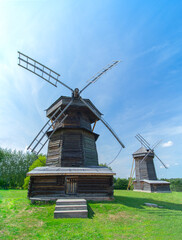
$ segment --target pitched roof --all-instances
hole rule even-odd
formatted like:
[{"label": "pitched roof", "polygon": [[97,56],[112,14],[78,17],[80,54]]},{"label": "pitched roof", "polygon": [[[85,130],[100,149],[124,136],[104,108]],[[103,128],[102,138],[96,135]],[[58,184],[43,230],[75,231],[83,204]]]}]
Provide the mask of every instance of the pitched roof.
[{"label": "pitched roof", "polygon": [[[57,108],[61,106],[65,106],[71,101],[71,97],[63,96],[62,96],[56,100],[50,107],[46,109],[46,114],[48,118]],[[92,114],[93,114],[88,108],[85,104],[78,99],[74,99],[74,100],[70,107],[68,108],[75,107],[79,107],[88,109]],[[103,115],[102,114],[89,99],[84,99],[87,103],[88,104],[94,109],[99,116]]]},{"label": "pitched roof", "polygon": [[[147,154],[148,154],[149,150],[150,149],[146,149],[143,145],[142,147],[137,150],[137,151],[133,153],[133,157],[137,157],[144,156]],[[149,152],[149,156],[154,156],[154,154],[152,151],[150,154]]]}]

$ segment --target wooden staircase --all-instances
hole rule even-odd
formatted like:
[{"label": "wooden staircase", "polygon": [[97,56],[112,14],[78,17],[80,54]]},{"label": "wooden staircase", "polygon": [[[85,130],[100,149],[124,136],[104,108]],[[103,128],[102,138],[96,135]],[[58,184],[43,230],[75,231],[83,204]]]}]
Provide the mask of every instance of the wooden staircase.
[{"label": "wooden staircase", "polygon": [[54,218],[87,218],[88,216],[87,203],[85,199],[59,199],[56,201],[56,205],[54,213]]}]

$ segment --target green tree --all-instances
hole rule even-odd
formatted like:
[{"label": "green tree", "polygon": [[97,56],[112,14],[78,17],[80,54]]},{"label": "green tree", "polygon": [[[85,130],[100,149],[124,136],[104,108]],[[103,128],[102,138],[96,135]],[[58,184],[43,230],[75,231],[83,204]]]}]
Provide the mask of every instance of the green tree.
[{"label": "green tree", "polygon": [[[39,155],[38,160],[37,158],[29,168],[29,171],[31,171],[35,168],[37,167],[41,167],[46,165],[46,156],[42,155]],[[29,182],[30,180],[30,176],[28,176],[24,179],[24,183],[23,187],[24,189],[28,189]]]},{"label": "green tree", "polygon": [[104,163],[100,163],[99,166],[104,167],[106,167],[110,169],[111,170],[113,169],[110,167],[105,163],[103,164]]},{"label": "green tree", "polygon": [[170,182],[170,187],[171,191],[182,192],[182,178],[173,178],[169,179],[160,179],[162,180]]},{"label": "green tree", "polygon": [[119,189],[126,190],[128,185],[129,180],[124,178],[123,179],[119,178],[118,178],[114,180],[114,189]]}]

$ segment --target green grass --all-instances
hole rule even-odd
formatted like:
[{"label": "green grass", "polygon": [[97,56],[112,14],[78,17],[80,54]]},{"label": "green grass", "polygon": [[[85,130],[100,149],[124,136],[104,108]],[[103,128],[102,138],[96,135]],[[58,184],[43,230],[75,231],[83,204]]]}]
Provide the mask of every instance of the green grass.
[{"label": "green grass", "polygon": [[[110,202],[89,202],[89,219],[54,219],[53,215],[55,204],[49,205],[32,205],[26,197],[28,191],[22,190],[0,190],[0,240],[17,239],[67,239],[125,239],[152,239],[156,240],[163,239],[182,239],[182,193],[177,193],[177,192],[161,194],[162,193],[144,193],[128,191],[123,191],[119,190],[115,191],[115,200]],[[146,202],[155,203],[164,207],[162,208],[151,208],[143,205]]]}]

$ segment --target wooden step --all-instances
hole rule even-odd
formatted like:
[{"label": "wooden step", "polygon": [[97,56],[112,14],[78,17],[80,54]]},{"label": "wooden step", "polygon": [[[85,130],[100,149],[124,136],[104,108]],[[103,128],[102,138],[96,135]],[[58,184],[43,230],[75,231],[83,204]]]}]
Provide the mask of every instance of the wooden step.
[{"label": "wooden step", "polygon": [[88,211],[86,210],[66,210],[64,211],[54,211],[54,218],[87,218],[88,216]]},{"label": "wooden step", "polygon": [[87,210],[87,205],[86,204],[84,205],[56,205],[55,210],[55,211],[59,211],[72,210]]},{"label": "wooden step", "polygon": [[56,205],[54,213],[54,218],[87,218],[88,216],[87,203],[85,199],[77,199],[71,198],[69,199],[59,199],[56,201]]},{"label": "wooden step", "polygon": [[73,199],[59,199],[56,201],[56,205],[84,205],[85,204],[86,206],[86,200],[84,199],[77,199],[71,198]]}]

